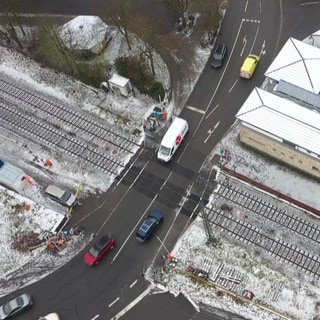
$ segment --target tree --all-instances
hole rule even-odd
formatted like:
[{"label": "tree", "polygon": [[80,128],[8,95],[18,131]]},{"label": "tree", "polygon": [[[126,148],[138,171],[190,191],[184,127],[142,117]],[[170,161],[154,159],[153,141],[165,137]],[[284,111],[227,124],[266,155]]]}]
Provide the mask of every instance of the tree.
[{"label": "tree", "polygon": [[[22,25],[21,20],[17,13],[17,7],[8,0],[2,0],[2,5],[3,15],[4,21],[2,30],[0,30],[0,36],[4,39],[5,39],[7,43],[11,43],[11,41],[14,41],[18,46],[21,51],[25,50],[24,49],[24,46],[21,41],[20,39],[19,32],[20,30],[21,36],[25,37],[26,33]],[[17,29],[18,26],[18,31]]]},{"label": "tree", "polygon": [[204,31],[215,31],[218,29],[221,18],[220,9],[221,3],[226,0],[213,0],[209,4],[207,0],[198,0],[194,8],[196,11],[200,12],[201,16],[201,19],[199,19],[199,25],[201,30]]},{"label": "tree", "polygon": [[105,11],[106,9],[105,16],[106,20],[111,22],[115,26],[116,26],[120,33],[124,35],[126,42],[128,46],[129,50],[131,50],[131,44],[129,32],[128,28],[128,24],[131,18],[132,14],[132,0],[105,0]]},{"label": "tree", "polygon": [[149,62],[152,74],[155,75],[154,58],[155,47],[159,45],[160,38],[156,35],[155,26],[156,21],[147,16],[139,15],[135,15],[131,21],[130,26],[132,30],[136,35],[138,44],[140,43],[138,46],[141,53]]},{"label": "tree", "polygon": [[169,7],[177,13],[181,19],[182,26],[180,27],[185,28],[187,24],[185,15],[190,9],[191,5],[193,2],[193,0],[166,0],[167,3]]}]

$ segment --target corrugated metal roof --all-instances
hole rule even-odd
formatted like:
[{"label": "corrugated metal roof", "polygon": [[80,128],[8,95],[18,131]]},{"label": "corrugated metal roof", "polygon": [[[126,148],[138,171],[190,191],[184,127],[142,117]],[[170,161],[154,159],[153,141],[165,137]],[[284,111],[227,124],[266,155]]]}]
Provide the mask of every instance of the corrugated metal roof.
[{"label": "corrugated metal roof", "polygon": [[284,80],[311,92],[318,94],[320,93],[320,49],[290,37],[277,56],[271,64],[265,73],[265,76],[277,81]]},{"label": "corrugated metal roof", "polygon": [[315,94],[308,91],[295,85],[294,85],[282,80],[281,79],[276,89],[277,92],[285,94],[294,98],[300,101],[315,107],[319,109],[320,111],[320,95]]},{"label": "corrugated metal roof", "polygon": [[320,114],[307,108],[301,106],[289,100],[280,97],[256,87],[251,93],[237,114],[236,118],[259,129],[282,139],[289,141],[298,146],[320,155]]}]

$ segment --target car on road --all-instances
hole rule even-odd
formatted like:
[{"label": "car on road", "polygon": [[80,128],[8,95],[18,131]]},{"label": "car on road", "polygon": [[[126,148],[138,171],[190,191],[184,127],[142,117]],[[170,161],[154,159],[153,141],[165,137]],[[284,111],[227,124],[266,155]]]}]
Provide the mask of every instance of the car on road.
[{"label": "car on road", "polygon": [[65,190],[53,185],[50,185],[46,188],[45,193],[50,196],[49,197],[65,206],[71,207],[77,204],[77,198],[74,194],[67,190]]},{"label": "car on road", "polygon": [[0,308],[0,318],[1,320],[10,318],[11,317],[27,309],[32,306],[33,302],[32,297],[28,294],[23,294],[11,300],[2,306]]},{"label": "car on road", "polygon": [[254,54],[249,54],[244,61],[240,69],[240,76],[241,78],[250,79],[253,75],[259,62],[260,58],[260,57]]},{"label": "car on road", "polygon": [[158,211],[151,211],[145,219],[136,233],[136,239],[140,242],[144,242],[149,239],[154,232],[157,227],[163,220],[163,215]]},{"label": "car on road", "polygon": [[61,320],[61,319],[57,313],[51,313],[45,316],[41,316],[38,320]]},{"label": "car on road", "polygon": [[109,235],[103,235],[97,243],[92,246],[89,251],[85,253],[84,258],[85,263],[90,266],[94,266],[95,265],[111,250],[112,250],[116,242],[115,242],[114,238]]},{"label": "car on road", "polygon": [[214,68],[218,68],[222,66],[227,53],[227,46],[224,44],[218,44],[215,48],[214,52],[212,56],[211,65]]}]

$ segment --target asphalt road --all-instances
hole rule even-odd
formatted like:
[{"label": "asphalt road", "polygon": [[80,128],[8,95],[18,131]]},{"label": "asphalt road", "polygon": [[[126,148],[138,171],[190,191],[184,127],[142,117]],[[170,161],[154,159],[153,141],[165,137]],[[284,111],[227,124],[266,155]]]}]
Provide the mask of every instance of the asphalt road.
[{"label": "asphalt road", "polygon": [[[208,154],[234,121],[234,116],[254,86],[261,84],[265,70],[290,34],[292,29],[303,37],[310,32],[312,22],[314,30],[319,29],[314,7],[300,5],[303,1],[289,0],[266,0],[260,1],[230,0],[227,15],[223,23],[222,32],[218,40],[227,44],[229,48],[228,58],[223,68],[213,71],[208,64],[199,79],[181,115],[190,122],[190,133],[173,162],[167,165],[161,165],[155,159],[154,154],[149,153],[150,158],[147,162],[145,156],[135,159],[134,166],[143,170],[138,172],[137,181],[142,184],[127,184],[122,182],[113,190],[93,201],[89,200],[84,203],[78,216],[84,218],[81,222],[89,233],[106,233],[111,231],[117,240],[117,244],[113,252],[94,268],[87,268],[82,261],[82,253],[52,275],[10,296],[27,291],[33,295],[35,302],[34,307],[15,319],[35,319],[40,315],[55,311],[60,313],[64,319],[78,320],[101,319],[110,319],[121,312],[138,297],[148,293],[148,284],[141,275],[149,264],[161,265],[161,257],[166,251],[155,236],[149,243],[141,245],[134,238],[134,232],[142,219],[149,210],[156,208],[164,213],[165,221],[157,233],[158,237],[164,241],[166,247],[170,250],[178,237],[190,221],[190,215],[176,212],[179,200],[176,207],[168,200],[170,193],[160,196],[163,189],[169,186],[172,191],[183,188],[184,192],[192,184]],[[208,315],[204,312],[197,314],[191,306],[183,297],[175,298],[170,295],[147,295],[143,300],[123,315],[122,319],[148,319],[151,314],[153,319],[208,319]],[[51,12],[82,14],[71,10],[75,3],[88,14],[96,11],[86,12],[85,4],[95,10],[99,7],[99,1],[49,1],[42,0],[42,5],[48,4]],[[244,58],[251,50],[262,55],[261,62],[253,78],[249,81],[239,80],[239,68]],[[31,10],[36,1],[29,0]],[[10,297],[0,298],[1,304]],[[158,182],[156,192],[151,192]],[[196,196],[201,196],[201,187]]]}]

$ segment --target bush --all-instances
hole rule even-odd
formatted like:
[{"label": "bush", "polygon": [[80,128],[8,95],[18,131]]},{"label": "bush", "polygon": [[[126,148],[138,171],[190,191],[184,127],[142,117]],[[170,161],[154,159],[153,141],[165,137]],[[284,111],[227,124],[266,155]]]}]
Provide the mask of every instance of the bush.
[{"label": "bush", "polygon": [[116,69],[119,74],[120,75],[130,79],[134,87],[138,89],[140,93],[148,95],[155,100],[164,99],[165,93],[164,89],[161,83],[155,80],[153,76],[149,71],[149,69],[144,60],[136,56],[132,57],[123,56],[116,58],[115,65]]}]

